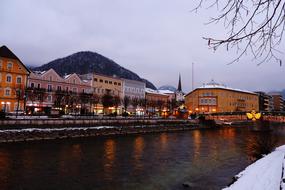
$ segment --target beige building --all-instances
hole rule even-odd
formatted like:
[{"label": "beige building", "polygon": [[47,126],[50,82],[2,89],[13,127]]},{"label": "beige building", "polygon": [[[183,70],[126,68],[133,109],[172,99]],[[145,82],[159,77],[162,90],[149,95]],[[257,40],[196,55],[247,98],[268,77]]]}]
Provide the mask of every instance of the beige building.
[{"label": "beige building", "polygon": [[249,111],[255,110],[258,111],[259,107],[259,102],[258,95],[252,92],[243,90],[230,88],[211,81],[211,82],[196,89],[186,95],[185,100],[185,104],[190,113],[202,113],[225,112]]},{"label": "beige building", "polygon": [[101,96],[107,93],[109,93],[113,96],[118,96],[121,98],[123,98],[123,82],[120,78],[116,77],[112,77],[105,75],[95,73],[93,74],[88,74],[80,76],[84,79],[91,80],[92,80],[91,85],[93,89],[93,93],[97,94]]}]

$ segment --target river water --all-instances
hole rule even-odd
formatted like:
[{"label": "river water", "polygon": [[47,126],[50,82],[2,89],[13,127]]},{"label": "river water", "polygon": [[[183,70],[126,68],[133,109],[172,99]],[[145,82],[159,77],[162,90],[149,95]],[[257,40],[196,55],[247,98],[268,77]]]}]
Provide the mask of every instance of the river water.
[{"label": "river water", "polygon": [[[285,144],[285,127],[276,127],[274,131],[258,132],[246,128],[205,129],[171,133],[163,133],[109,137],[95,137],[76,139],[58,140],[5,144],[0,144],[0,189],[68,189],[129,190],[149,190],[198,189],[221,189],[231,182],[233,176],[241,171],[261,155],[268,152],[278,145]],[[191,188],[184,188],[182,183],[187,183]]]}]

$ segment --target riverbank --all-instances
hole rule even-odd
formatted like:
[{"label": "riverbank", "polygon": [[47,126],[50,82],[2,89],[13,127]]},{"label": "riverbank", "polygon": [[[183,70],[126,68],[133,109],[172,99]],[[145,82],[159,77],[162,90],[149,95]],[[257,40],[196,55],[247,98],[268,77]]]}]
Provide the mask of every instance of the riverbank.
[{"label": "riverbank", "polygon": [[63,139],[85,137],[108,136],[122,135],[120,136],[127,135],[135,134],[154,133],[167,132],[184,131],[196,129],[200,129],[213,128],[209,126],[191,124],[192,125],[159,125],[137,126],[126,126],[122,127],[116,126],[110,126],[88,127],[73,127],[51,128],[34,128],[16,129],[12,129],[0,130],[0,143],[16,142],[27,141],[48,140],[57,139]]},{"label": "riverbank", "polygon": [[268,190],[281,189],[279,190],[285,189],[284,165],[285,163],[284,157],[285,155],[285,146],[277,147],[276,150],[259,160],[249,166],[243,171],[238,174],[235,178],[238,180],[230,186],[223,190],[241,190],[239,189],[248,190]]},{"label": "riverbank", "polygon": [[16,119],[4,120],[0,120],[1,129],[8,129],[31,128],[53,128],[56,126],[57,128],[66,127],[84,127],[107,126],[124,126],[159,125],[195,125],[199,124],[195,121],[178,119],[165,119],[143,118],[114,118],[110,117],[106,118],[102,118],[94,119],[93,118],[59,119],[60,118],[42,119],[43,118],[35,119]]}]

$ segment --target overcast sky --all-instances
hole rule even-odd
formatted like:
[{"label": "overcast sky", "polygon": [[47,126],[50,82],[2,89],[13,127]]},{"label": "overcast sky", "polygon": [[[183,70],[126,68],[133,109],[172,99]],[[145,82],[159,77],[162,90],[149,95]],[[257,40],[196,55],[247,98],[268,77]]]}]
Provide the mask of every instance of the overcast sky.
[{"label": "overcast sky", "polygon": [[[222,49],[214,52],[208,48],[207,43],[201,37],[208,36],[223,36],[225,31],[222,25],[205,25],[211,16],[215,16],[215,10],[202,10],[197,13],[189,12],[195,5],[193,0],[181,0],[177,1],[169,0],[73,0],[1,0],[0,9],[0,45],[7,45],[25,64],[36,66],[44,64],[57,58],[64,57],[79,51],[93,51],[101,54],[113,60],[122,66],[131,70],[154,83],[158,87],[165,84],[177,86],[179,72],[181,73],[183,90],[188,93],[192,87],[191,83],[192,61],[194,64],[194,83],[196,87],[208,82],[212,79],[231,87],[252,90],[258,90],[271,91],[285,88],[284,66],[280,67],[275,61],[258,66],[249,58],[245,58],[238,63],[227,65],[237,55],[233,52],[227,52]],[[279,49],[285,52],[285,45]]]}]

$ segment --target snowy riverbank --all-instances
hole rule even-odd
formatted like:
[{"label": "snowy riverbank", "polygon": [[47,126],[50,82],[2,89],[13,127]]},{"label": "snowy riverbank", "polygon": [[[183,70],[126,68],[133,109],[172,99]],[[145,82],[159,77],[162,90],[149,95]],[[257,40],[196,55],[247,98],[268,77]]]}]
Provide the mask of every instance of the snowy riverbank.
[{"label": "snowy riverbank", "polygon": [[278,147],[275,151],[271,153],[249,166],[243,171],[236,176],[238,180],[230,186],[223,190],[274,190],[285,189],[285,172],[284,167],[285,145]]}]

